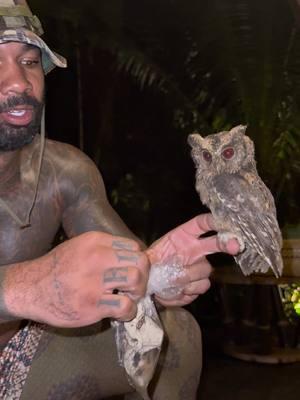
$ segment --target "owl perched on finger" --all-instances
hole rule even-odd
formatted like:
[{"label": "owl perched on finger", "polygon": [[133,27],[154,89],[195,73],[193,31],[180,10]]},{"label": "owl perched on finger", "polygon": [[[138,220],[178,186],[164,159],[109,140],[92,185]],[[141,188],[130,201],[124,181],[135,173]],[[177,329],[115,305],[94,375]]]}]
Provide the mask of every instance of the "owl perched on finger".
[{"label": "owl perched on finger", "polygon": [[245,276],[254,272],[265,272],[271,267],[276,277],[281,275],[283,267],[281,253],[282,239],[276,216],[274,200],[271,193],[257,173],[253,142],[245,133],[247,127],[240,125],[230,130],[210,135],[204,138],[197,134],[190,134],[187,141],[192,148],[192,157],[196,167],[196,188],[202,202],[209,207],[214,217],[220,241],[226,241],[234,236],[240,244],[240,253],[234,257]]}]

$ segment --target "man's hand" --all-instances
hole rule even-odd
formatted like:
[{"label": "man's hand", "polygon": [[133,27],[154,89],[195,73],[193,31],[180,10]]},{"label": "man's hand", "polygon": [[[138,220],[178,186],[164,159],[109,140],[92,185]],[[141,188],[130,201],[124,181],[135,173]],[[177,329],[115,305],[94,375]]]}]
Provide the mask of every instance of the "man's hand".
[{"label": "man's hand", "polygon": [[239,250],[239,246],[236,240],[230,240],[225,248],[223,244],[219,242],[216,235],[204,238],[199,237],[204,233],[215,230],[212,214],[203,214],[196,217],[171,231],[155,242],[151,246],[146,252],[150,260],[151,264],[160,263],[160,264],[177,255],[182,260],[186,274],[184,280],[184,287],[181,294],[173,298],[166,299],[156,296],[157,301],[165,306],[181,306],[189,304],[196,299],[199,295],[204,293],[209,289],[210,285],[209,276],[212,269],[205,256],[214,253],[221,252],[225,252],[232,255],[237,254]]},{"label": "man's hand", "polygon": [[146,255],[140,250],[140,246],[135,241],[98,232],[89,232],[69,240],[58,246],[46,255],[38,259],[24,263],[12,265],[7,268],[3,285],[4,293],[4,300],[8,314],[21,318],[31,319],[37,321],[60,327],[76,327],[88,325],[107,317],[122,320],[130,320],[136,315],[136,302],[144,296],[148,279],[149,262]]}]

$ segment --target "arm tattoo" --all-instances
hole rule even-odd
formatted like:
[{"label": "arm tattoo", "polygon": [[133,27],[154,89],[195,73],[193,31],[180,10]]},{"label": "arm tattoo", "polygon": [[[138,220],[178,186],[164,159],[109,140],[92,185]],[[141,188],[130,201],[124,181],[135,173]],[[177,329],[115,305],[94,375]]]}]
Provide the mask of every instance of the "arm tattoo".
[{"label": "arm tattoo", "polygon": [[56,256],[56,251],[53,254],[53,268],[54,272],[53,285],[55,295],[50,302],[49,307],[51,312],[58,317],[64,320],[69,321],[75,321],[79,319],[79,315],[73,308],[70,301],[68,301],[73,294],[67,292],[63,284],[59,279],[57,272],[59,262]]}]

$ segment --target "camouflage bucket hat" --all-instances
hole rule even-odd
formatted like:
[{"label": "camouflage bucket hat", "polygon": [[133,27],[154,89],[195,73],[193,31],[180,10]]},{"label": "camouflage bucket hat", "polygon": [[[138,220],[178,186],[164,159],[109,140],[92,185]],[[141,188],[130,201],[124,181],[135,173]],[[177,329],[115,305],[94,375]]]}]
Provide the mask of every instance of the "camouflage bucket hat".
[{"label": "camouflage bucket hat", "polygon": [[52,51],[40,37],[43,33],[43,28],[37,16],[33,15],[25,0],[0,0],[0,43],[12,42],[19,42],[35,46],[41,49],[43,70],[45,74],[49,73],[56,66],[64,68],[67,66],[66,59],[58,54]]}]

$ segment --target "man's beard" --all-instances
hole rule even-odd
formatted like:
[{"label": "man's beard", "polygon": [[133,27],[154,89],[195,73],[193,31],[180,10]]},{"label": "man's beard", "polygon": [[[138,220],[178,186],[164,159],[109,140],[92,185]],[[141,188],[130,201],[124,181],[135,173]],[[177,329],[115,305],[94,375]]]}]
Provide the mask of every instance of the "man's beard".
[{"label": "man's beard", "polygon": [[44,102],[40,102],[33,97],[26,94],[11,97],[4,103],[0,103],[0,113],[4,112],[17,106],[29,106],[33,107],[33,119],[28,125],[24,126],[17,126],[4,122],[0,122],[0,151],[11,151],[16,150],[23,147],[23,146],[31,143],[36,135],[39,131]]}]

